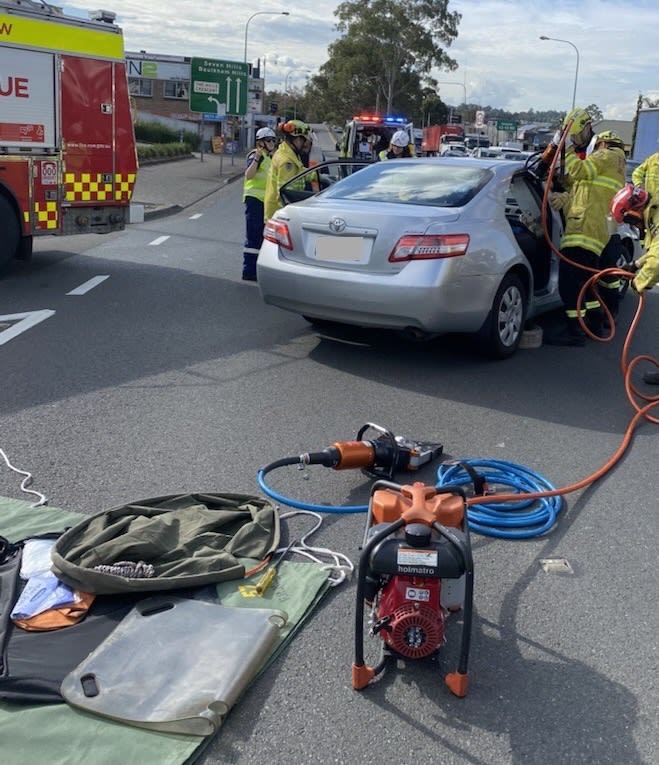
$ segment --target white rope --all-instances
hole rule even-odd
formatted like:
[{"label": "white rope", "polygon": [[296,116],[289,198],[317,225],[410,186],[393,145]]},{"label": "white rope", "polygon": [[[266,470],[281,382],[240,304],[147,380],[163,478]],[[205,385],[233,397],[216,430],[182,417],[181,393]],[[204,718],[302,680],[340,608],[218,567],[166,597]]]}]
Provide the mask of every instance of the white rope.
[{"label": "white rope", "polygon": [[281,520],[300,515],[308,515],[314,517],[317,521],[313,528],[300,538],[300,545],[291,547],[291,551],[316,563],[320,564],[322,568],[330,571],[328,582],[331,587],[337,586],[354,573],[354,565],[347,556],[339,552],[333,551],[327,548],[308,545],[306,540],[321,527],[323,520],[320,514],[305,510],[293,510],[280,515]]},{"label": "white rope", "polygon": [[37,496],[40,499],[31,506],[36,507],[47,504],[47,498],[41,492],[27,488],[32,482],[32,474],[26,471],[20,469],[12,465],[6,454],[2,448],[0,448],[0,453],[6,464],[9,469],[19,474],[24,476],[24,478],[20,485],[21,491]]}]

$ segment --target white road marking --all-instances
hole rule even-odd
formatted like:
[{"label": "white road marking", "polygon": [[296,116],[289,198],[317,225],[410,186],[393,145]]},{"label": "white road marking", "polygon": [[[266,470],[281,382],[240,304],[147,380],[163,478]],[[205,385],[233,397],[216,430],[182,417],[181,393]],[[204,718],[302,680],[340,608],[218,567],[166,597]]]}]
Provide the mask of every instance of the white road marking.
[{"label": "white road marking", "polygon": [[170,238],[168,235],[164,235],[166,236],[161,236],[157,238],[150,242],[149,241],[149,245],[159,245],[166,241],[166,240]]},{"label": "white road marking", "polygon": [[200,213],[190,216],[189,220],[190,219],[191,220],[199,219],[198,218],[202,217],[202,214]]},{"label": "white road marking", "polygon": [[65,294],[69,295],[83,295],[107,279],[110,275],[100,275],[93,278],[87,281],[76,288]]},{"label": "white road marking", "polygon": [[5,330],[0,332],[0,345],[3,345],[23,332],[55,314],[55,310],[45,309],[34,311],[8,315],[0,315],[0,324],[4,321],[15,321],[18,322]]}]

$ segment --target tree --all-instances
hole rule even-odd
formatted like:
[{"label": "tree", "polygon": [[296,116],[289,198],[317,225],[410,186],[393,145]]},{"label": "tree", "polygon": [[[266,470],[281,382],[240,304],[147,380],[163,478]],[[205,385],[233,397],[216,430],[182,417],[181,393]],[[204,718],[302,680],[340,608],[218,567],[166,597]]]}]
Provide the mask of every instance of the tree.
[{"label": "tree", "polygon": [[430,82],[429,73],[432,67],[453,71],[458,65],[444,50],[457,36],[457,28],[462,15],[448,10],[449,0],[347,0],[339,5],[335,13],[338,19],[337,30],[343,35],[329,46],[329,59],[309,84],[319,102],[334,112],[338,111],[344,116],[369,108],[387,112],[413,110],[420,117],[423,112],[422,78]]},{"label": "tree", "polygon": [[591,104],[584,109],[589,114],[592,119],[594,123],[598,123],[604,119],[603,113],[596,104]]}]

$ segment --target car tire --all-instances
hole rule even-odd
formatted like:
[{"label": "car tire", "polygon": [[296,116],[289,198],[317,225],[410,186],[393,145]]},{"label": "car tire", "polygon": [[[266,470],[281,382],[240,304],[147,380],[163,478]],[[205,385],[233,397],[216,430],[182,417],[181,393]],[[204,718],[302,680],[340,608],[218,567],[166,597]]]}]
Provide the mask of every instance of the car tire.
[{"label": "car tire", "polygon": [[18,252],[21,236],[20,225],[15,211],[9,200],[0,193],[0,229],[3,233],[0,239],[0,273],[8,266],[11,260],[15,258]]},{"label": "car tire", "polygon": [[495,359],[504,359],[513,355],[519,348],[528,309],[528,300],[526,291],[520,278],[515,273],[509,273],[503,279],[496,293],[489,315],[479,333],[480,344],[482,351],[487,357]]}]

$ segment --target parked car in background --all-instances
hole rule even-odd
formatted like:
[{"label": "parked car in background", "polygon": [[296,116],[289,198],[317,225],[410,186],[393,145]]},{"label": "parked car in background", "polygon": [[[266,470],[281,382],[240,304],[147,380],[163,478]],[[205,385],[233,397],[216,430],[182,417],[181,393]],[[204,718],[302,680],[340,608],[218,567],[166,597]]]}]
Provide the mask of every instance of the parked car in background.
[{"label": "parked car in background", "polygon": [[470,156],[474,158],[485,158],[500,159],[520,161],[524,161],[529,157],[533,155],[533,152],[523,151],[517,148],[497,146],[491,146],[489,147],[476,147],[471,151]]},{"label": "parked car in background", "polygon": [[[313,323],[331,322],[400,331],[416,339],[457,332],[475,334],[489,357],[505,358],[517,351],[525,322],[538,313],[561,306],[557,290],[558,264],[539,227],[543,189],[541,181],[523,163],[492,158],[470,159],[447,157],[377,162],[357,170],[336,170],[345,160],[310,169],[283,186],[282,196],[287,205],[265,224],[265,238],[258,260],[258,286],[265,302],[302,315]],[[330,180],[326,188],[315,196],[298,181],[314,171]],[[563,229],[559,214],[548,208],[551,237],[557,246]]]}]

